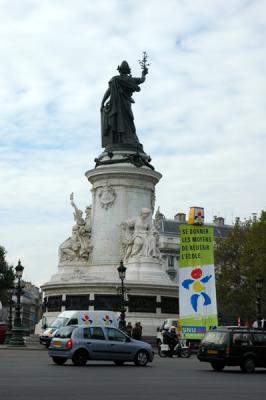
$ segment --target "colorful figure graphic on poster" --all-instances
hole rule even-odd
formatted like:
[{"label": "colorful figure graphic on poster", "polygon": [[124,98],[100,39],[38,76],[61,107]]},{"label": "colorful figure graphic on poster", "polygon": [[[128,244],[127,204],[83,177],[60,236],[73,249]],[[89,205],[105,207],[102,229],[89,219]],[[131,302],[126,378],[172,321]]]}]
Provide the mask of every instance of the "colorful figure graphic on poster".
[{"label": "colorful figure graphic on poster", "polygon": [[193,309],[196,313],[198,310],[198,301],[201,296],[204,300],[203,306],[207,306],[207,305],[211,304],[211,299],[209,295],[205,292],[206,288],[203,284],[203,283],[207,283],[212,277],[212,275],[207,275],[203,277],[202,276],[203,272],[201,268],[196,268],[192,270],[191,275],[192,279],[186,279],[182,282],[182,286],[186,289],[189,290],[191,285],[193,290],[194,294],[192,294],[190,300]]}]

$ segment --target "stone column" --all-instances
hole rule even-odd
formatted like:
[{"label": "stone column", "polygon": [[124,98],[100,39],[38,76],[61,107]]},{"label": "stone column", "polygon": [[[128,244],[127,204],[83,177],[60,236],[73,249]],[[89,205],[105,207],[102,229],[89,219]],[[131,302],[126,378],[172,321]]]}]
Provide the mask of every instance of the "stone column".
[{"label": "stone column", "polygon": [[121,253],[120,234],[121,236],[120,224],[134,218],[140,214],[142,208],[149,208],[153,213],[155,200],[155,186],[161,178],[161,174],[146,167],[139,167],[129,164],[119,164],[104,166],[100,166],[93,170],[89,170],[85,174],[92,186],[93,201],[92,208],[92,238],[93,248],[91,262],[92,265],[118,265],[121,258]]}]

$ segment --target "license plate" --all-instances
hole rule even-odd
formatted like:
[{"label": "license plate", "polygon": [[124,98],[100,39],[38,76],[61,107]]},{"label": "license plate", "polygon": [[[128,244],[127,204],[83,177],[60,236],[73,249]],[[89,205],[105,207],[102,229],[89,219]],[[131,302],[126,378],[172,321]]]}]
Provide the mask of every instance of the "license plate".
[{"label": "license plate", "polygon": [[54,341],[53,344],[54,347],[62,347],[62,342],[58,341]]},{"label": "license plate", "polygon": [[210,354],[218,354],[218,351],[216,350],[208,350],[207,353]]}]

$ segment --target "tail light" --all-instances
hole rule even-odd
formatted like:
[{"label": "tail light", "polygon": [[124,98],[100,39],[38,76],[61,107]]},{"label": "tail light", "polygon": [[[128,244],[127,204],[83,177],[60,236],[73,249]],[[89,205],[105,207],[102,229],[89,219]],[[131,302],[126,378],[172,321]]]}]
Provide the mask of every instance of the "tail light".
[{"label": "tail light", "polygon": [[228,356],[230,354],[230,350],[231,350],[229,346],[227,348],[226,346],[225,352]]},{"label": "tail light", "polygon": [[65,348],[68,349],[72,349],[73,342],[71,338],[69,341],[68,339],[68,343],[67,341]]}]

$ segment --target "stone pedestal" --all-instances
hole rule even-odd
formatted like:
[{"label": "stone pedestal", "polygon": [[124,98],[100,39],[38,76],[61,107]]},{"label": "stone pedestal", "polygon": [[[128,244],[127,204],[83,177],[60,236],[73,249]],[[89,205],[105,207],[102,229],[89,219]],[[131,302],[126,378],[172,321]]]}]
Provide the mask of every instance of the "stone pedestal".
[{"label": "stone pedestal", "polygon": [[[61,261],[58,266],[58,272],[52,276],[51,280],[42,286],[47,302],[60,298],[62,302],[61,311],[65,309],[65,299],[69,296],[87,296],[88,300],[87,307],[91,309],[97,309],[99,297],[111,299],[117,297],[120,284],[117,268],[122,258],[127,269],[125,283],[128,295],[126,315],[126,320],[132,322],[141,321],[144,329],[144,335],[156,335],[156,329],[164,319],[171,317],[171,314],[162,311],[165,303],[165,298],[178,303],[178,293],[176,285],[171,280],[166,272],[162,271],[162,264],[158,252],[150,256],[139,255],[126,257],[122,252],[122,243],[121,224],[126,222],[130,227],[130,221],[141,215],[143,208],[152,211],[145,221],[150,227],[146,234],[151,236],[152,218],[155,202],[155,187],[161,178],[161,174],[153,170],[149,162],[149,157],[144,153],[140,155],[133,152],[119,150],[111,152],[104,152],[96,161],[96,168],[87,171],[85,175],[92,186],[92,202],[90,240],[92,245],[92,249],[86,262],[76,261]],[[49,318],[59,313],[51,311],[44,314]],[[119,311],[120,307],[114,308],[114,303],[110,308]],[[146,301],[146,307],[140,307]],[[133,304],[139,304],[134,309]]]},{"label": "stone pedestal", "polygon": [[[153,213],[155,201],[155,186],[161,178],[161,174],[146,167],[139,168],[129,163],[117,164],[97,167],[96,169],[87,171],[86,176],[92,185],[92,235],[93,249],[91,261],[91,265],[114,264],[118,264],[121,258],[121,246],[120,237],[121,233],[120,224],[134,218],[140,214],[142,208],[149,208]],[[122,157],[121,152],[115,156],[118,159]]]},{"label": "stone pedestal", "polygon": [[158,260],[147,257],[132,257],[126,264],[127,268],[127,272],[126,274],[128,282],[132,281],[132,282],[145,284],[156,285],[171,285],[170,277],[166,273],[162,271],[162,263]]}]

